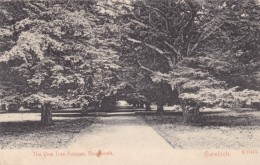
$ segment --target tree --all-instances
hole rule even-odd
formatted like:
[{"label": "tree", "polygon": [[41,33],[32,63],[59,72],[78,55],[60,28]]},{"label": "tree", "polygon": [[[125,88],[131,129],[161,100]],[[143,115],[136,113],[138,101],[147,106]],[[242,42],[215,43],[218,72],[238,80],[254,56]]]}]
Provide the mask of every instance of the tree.
[{"label": "tree", "polygon": [[[115,49],[117,46],[117,39],[114,34],[116,29],[107,18],[104,17],[95,6],[95,1],[86,1],[84,2],[74,2],[67,5],[65,2],[6,2],[1,2],[4,9],[11,13],[13,7],[17,7],[23,13],[22,17],[17,13],[13,14],[13,21],[9,22],[5,20],[2,29],[5,29],[3,36],[8,37],[15,43],[9,47],[3,47],[6,49],[0,60],[0,64],[3,69],[1,74],[3,77],[1,81],[10,83],[10,86],[17,86],[15,93],[20,94],[22,98],[32,95],[36,95],[40,92],[54,98],[60,96],[65,100],[74,100],[78,99],[83,95],[87,95],[86,104],[96,99],[99,94],[109,95],[114,85],[114,72],[120,67],[115,63],[118,59]],[[51,108],[46,108],[47,111]]]},{"label": "tree", "polygon": [[[141,0],[128,2],[112,1],[94,1],[90,0],[79,2],[1,2],[1,12],[0,43],[1,52],[0,63],[1,73],[0,80],[6,86],[13,89],[5,97],[16,95],[22,100],[36,94],[42,93],[54,98],[61,96],[64,101],[84,102],[86,106],[91,102],[96,102],[104,107],[110,102],[114,103],[117,97],[122,97],[135,104],[157,102],[158,112],[163,110],[163,105],[172,102],[182,104],[184,118],[187,122],[199,120],[199,107],[204,106],[213,106],[225,103],[216,100],[212,102],[212,98],[219,97],[223,100],[235,100],[244,96],[251,95],[259,86],[259,2],[254,0],[231,1],[203,0],[192,1],[188,0],[179,1],[171,0],[153,0],[147,1]],[[232,97],[224,91],[231,91]],[[241,97],[234,97],[240,93]]]},{"label": "tree", "polygon": [[[123,33],[122,37],[125,42],[125,49],[122,54],[133,61],[133,65],[140,65],[138,67],[158,76],[157,87],[157,97],[158,111],[163,110],[163,104],[165,104],[165,98],[168,94],[164,92],[167,87],[167,83],[163,79],[165,78],[158,78],[164,74],[168,74],[185,55],[189,55],[191,50],[189,50],[192,44],[194,44],[193,49],[195,49],[195,45],[198,45],[198,40],[195,42],[197,35],[190,35],[194,23],[195,15],[199,8],[197,4],[189,1],[185,1],[182,3],[171,1],[151,1],[147,2],[141,1],[136,1],[131,4],[122,4],[124,5],[133,7],[132,12],[134,14],[126,14],[122,16],[122,21],[124,25],[122,29]],[[162,72],[162,74],[157,74],[157,72]],[[177,21],[170,21],[174,19]]]},{"label": "tree", "polygon": [[[243,88],[252,88],[256,89],[255,83],[258,73],[256,71],[258,64],[258,46],[249,46],[249,43],[256,44],[259,38],[259,24],[258,26],[259,17],[258,10],[259,2],[252,0],[238,1],[216,1],[212,0],[198,1],[172,1],[168,0],[162,1],[143,1],[135,1],[130,4],[118,3],[119,5],[130,6],[132,11],[122,15],[122,19],[124,24],[122,37],[126,43],[126,47],[130,50],[134,50],[136,52],[126,52],[127,56],[130,54],[133,62],[141,68],[149,72],[152,79],[159,84],[164,81],[169,83],[176,92],[178,92],[184,111],[184,118],[190,119],[189,114],[189,110],[197,116],[199,110],[200,104],[198,100],[194,101],[192,93],[198,97],[203,90],[214,88],[215,92],[228,89],[233,87],[239,85]],[[250,79],[245,80],[244,75],[251,76]],[[247,61],[253,62],[253,65],[248,66]],[[234,80],[234,76],[239,77]],[[149,61],[154,58],[153,62]],[[242,68],[243,72],[239,73]]]}]

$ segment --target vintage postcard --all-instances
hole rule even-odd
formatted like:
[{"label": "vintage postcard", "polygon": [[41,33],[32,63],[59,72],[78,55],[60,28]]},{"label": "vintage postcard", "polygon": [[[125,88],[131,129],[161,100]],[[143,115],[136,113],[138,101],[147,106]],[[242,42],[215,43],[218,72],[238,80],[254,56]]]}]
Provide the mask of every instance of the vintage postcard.
[{"label": "vintage postcard", "polygon": [[45,165],[49,164],[76,165],[204,165],[260,165],[260,11],[260,0],[254,0],[0,0],[0,165]]}]

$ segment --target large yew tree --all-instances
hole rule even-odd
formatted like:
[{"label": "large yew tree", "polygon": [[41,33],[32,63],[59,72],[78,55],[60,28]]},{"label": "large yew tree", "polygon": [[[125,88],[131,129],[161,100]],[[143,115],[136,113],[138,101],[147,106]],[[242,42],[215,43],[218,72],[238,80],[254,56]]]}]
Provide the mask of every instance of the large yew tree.
[{"label": "large yew tree", "polygon": [[[69,104],[75,100],[80,100],[81,103],[87,104],[94,100],[101,100],[105,95],[110,95],[115,85],[115,78],[114,73],[119,67],[117,64],[118,58],[116,48],[118,44],[116,32],[116,28],[113,24],[113,20],[104,15],[96,5],[94,0],[69,2],[63,1],[41,1],[22,2],[18,1],[8,2],[1,2],[1,26],[0,30],[1,42],[1,55],[0,59],[1,75],[1,82],[9,87],[14,89],[14,92],[7,95],[16,95],[21,101],[38,102],[43,105],[44,111],[51,109],[49,105],[64,102],[64,104]],[[44,122],[51,123],[51,119],[41,120]],[[46,112],[47,116],[51,117],[50,113]]]},{"label": "large yew tree", "polygon": [[[199,108],[202,106],[213,106],[217,104],[227,104],[222,102],[229,101],[234,103],[238,95],[246,96],[249,92],[245,90],[243,95],[243,89],[258,89],[259,83],[259,2],[254,0],[228,1],[223,0],[219,1],[213,0],[185,0],[181,1],[175,0],[149,0],[151,1],[138,0],[131,3],[126,3],[118,2],[114,3],[114,11],[118,13],[122,24],[121,36],[125,46],[123,48],[123,56],[132,61],[133,65],[150,73],[151,79],[161,87],[161,92],[163,92],[163,84],[166,82],[171,85],[173,90],[177,92],[182,104],[185,120],[197,120],[195,116],[199,116]],[[157,99],[158,107],[162,107],[166,93],[162,93]],[[120,12],[123,5],[126,11]],[[257,97],[258,94],[251,94]],[[240,88],[232,88],[238,86]]]}]

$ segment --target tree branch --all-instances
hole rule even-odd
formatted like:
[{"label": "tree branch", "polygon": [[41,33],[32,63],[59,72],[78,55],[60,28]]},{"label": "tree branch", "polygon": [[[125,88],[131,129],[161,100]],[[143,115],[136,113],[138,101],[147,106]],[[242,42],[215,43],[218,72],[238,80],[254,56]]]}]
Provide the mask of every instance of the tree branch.
[{"label": "tree branch", "polygon": [[181,56],[180,52],[178,51],[177,50],[175,47],[166,41],[163,42],[174,51],[177,55]]},{"label": "tree branch", "polygon": [[65,9],[66,9],[72,0],[68,0],[67,5],[66,3]]},{"label": "tree branch", "polygon": [[173,69],[177,61],[176,58],[177,60],[177,55],[174,59],[174,61],[170,56],[166,56],[170,54],[169,52],[166,52],[158,48],[157,47],[147,43],[144,43],[141,41],[130,38],[127,38],[127,40],[131,41],[131,42],[143,44],[152,49],[156,51],[167,60],[168,63],[170,68]]},{"label": "tree branch", "polygon": [[157,47],[147,43],[144,43],[141,41],[127,37],[127,40],[132,42],[137,43],[143,44],[147,46],[156,51],[162,55],[165,55],[165,52]]},{"label": "tree branch", "polygon": [[224,25],[222,24],[219,25],[211,28],[209,32],[208,31],[207,29],[204,33],[203,32],[195,45],[194,43],[194,45],[190,50],[190,51],[194,51],[201,42],[202,41],[206,39],[214,32],[218,29],[220,28],[220,26]]},{"label": "tree branch", "polygon": [[142,65],[141,65],[140,61],[137,61],[138,65],[143,69],[149,72],[153,73],[155,72],[150,69]]},{"label": "tree branch", "polygon": [[144,23],[141,22],[137,20],[131,19],[131,22],[135,23],[143,27],[148,28],[149,26],[144,24]]},{"label": "tree branch", "polygon": [[169,22],[167,17],[165,13],[159,9],[148,5],[145,3],[144,3],[141,5],[133,4],[129,4],[122,2],[112,2],[112,3],[116,4],[114,5],[119,4],[134,7],[132,6],[143,7],[148,8],[148,9],[156,11],[158,13],[163,16],[164,21],[165,19],[166,29],[168,33],[169,31]]}]

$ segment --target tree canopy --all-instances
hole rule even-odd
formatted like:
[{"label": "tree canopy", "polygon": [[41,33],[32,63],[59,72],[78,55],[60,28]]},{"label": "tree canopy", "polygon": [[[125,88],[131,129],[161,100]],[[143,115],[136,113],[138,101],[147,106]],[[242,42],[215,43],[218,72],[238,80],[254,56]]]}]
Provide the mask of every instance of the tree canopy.
[{"label": "tree canopy", "polygon": [[1,2],[0,51],[1,84],[2,88],[1,97],[7,97],[15,96],[17,100],[31,102],[43,97],[59,98],[60,102],[65,102],[71,104],[98,101],[110,96],[126,99],[130,102],[156,102],[162,111],[163,105],[167,103],[182,104],[185,111],[188,107],[215,106],[225,106],[229,107],[238,102],[245,102],[259,98],[260,76],[259,49],[260,27],[259,23],[260,15],[259,0],[243,0],[239,1],[231,0],[157,0],[113,1],[107,0],[101,1],[87,0],[85,1],[46,1],[16,2]]},{"label": "tree canopy", "polygon": [[[2,18],[6,23],[1,28],[3,41],[7,39],[12,44],[3,47],[4,52],[0,59],[2,71],[2,82],[9,85],[11,87],[16,86],[16,94],[21,94],[23,98],[40,92],[50,95],[59,96],[66,100],[79,99],[83,97],[88,101],[92,100],[102,93],[105,95],[110,93],[115,83],[113,79],[115,79],[114,72],[121,67],[117,65],[118,58],[118,54],[116,50],[118,46],[118,39],[115,35],[116,28],[112,23],[113,19],[109,19],[103,16],[94,5],[94,1],[76,2],[68,6],[64,3],[54,2],[3,2],[4,13]],[[13,8],[17,8],[17,12],[19,11],[24,14],[14,13]],[[10,21],[6,20],[10,14],[12,17]]]}]

